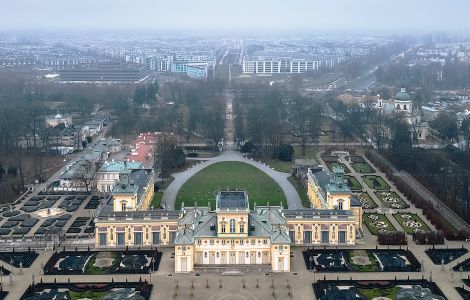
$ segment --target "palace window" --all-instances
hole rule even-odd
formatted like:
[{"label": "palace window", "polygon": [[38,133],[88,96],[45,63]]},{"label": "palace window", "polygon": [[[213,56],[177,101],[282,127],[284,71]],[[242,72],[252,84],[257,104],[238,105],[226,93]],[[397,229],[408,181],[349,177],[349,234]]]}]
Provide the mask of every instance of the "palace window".
[{"label": "palace window", "polygon": [[236,231],[236,223],[234,219],[231,219],[230,222],[230,233],[235,233]]},{"label": "palace window", "polygon": [[266,245],[268,244],[268,241],[267,240],[263,240],[263,244]]},{"label": "palace window", "polygon": [[197,244],[200,245],[201,245],[201,240],[197,240]]},{"label": "palace window", "polygon": [[210,245],[214,245],[214,240],[211,239],[210,241]]},{"label": "palace window", "polygon": [[221,225],[221,232],[224,233],[226,232],[226,229],[225,222],[222,222]]},{"label": "palace window", "polygon": [[240,226],[240,233],[244,233],[244,224],[242,221],[239,226]]},{"label": "palace window", "polygon": [[225,240],[222,240],[221,243],[223,245],[225,245]]},{"label": "palace window", "polygon": [[255,245],[256,241],[255,240],[251,240],[251,245]]},{"label": "palace window", "polygon": [[343,201],[341,200],[339,201],[338,202],[338,208],[339,210],[343,210]]},{"label": "palace window", "polygon": [[121,205],[121,209],[122,211],[126,211],[126,202],[122,202]]}]

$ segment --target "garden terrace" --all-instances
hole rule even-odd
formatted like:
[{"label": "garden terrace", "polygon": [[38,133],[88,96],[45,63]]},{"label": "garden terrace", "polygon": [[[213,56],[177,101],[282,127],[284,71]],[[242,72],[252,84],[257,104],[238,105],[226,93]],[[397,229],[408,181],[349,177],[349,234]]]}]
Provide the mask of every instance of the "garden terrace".
[{"label": "garden terrace", "polygon": [[351,191],[360,191],[362,190],[362,186],[359,182],[354,176],[348,175],[344,175],[344,179],[345,179],[348,186]]},{"label": "garden terrace", "polygon": [[363,300],[382,299],[398,299],[419,300],[423,299],[446,300],[445,296],[435,283],[423,279],[419,280],[320,280],[316,283],[312,284],[316,299],[326,300],[335,299],[359,299]]},{"label": "garden terrace", "polygon": [[158,270],[162,254],[156,250],[136,250],[114,251],[67,251],[55,252],[44,267],[44,273],[50,275],[79,275],[83,274],[88,275],[119,274],[143,274],[147,273],[151,270]]},{"label": "garden terrace", "polygon": [[437,265],[441,265],[442,263],[447,264],[459,258],[467,253],[468,253],[468,249],[462,247],[462,248],[450,248],[435,249],[437,248],[427,249],[425,252],[432,261],[433,263]]},{"label": "garden terrace", "polygon": [[134,282],[120,282],[98,283],[43,283],[41,282],[35,285],[30,285],[20,300],[32,300],[55,299],[121,299],[144,300],[149,300],[153,286],[146,281]]},{"label": "garden terrace", "polygon": [[409,234],[413,234],[417,232],[427,232],[431,231],[430,229],[424,222],[417,214],[409,213],[396,213],[398,214],[393,214],[394,217],[400,225],[405,231],[405,232]]},{"label": "garden terrace", "polygon": [[364,191],[365,192],[353,192],[353,196],[359,201],[364,209],[371,209],[376,208],[379,206],[373,200],[368,193]]},{"label": "garden terrace", "polygon": [[374,192],[377,197],[384,205],[385,206],[394,209],[404,209],[409,208],[409,206],[396,192],[387,190],[388,191],[378,191]]},{"label": "garden terrace", "polygon": [[357,172],[363,174],[370,174],[375,173],[375,170],[366,162],[358,162],[356,163],[352,163],[352,168]]},{"label": "garden terrace", "polygon": [[225,162],[219,162],[208,166],[197,173],[186,181],[179,191],[176,198],[175,208],[180,209],[183,202],[187,205],[192,206],[196,204],[199,206],[207,206],[209,202],[211,207],[215,209],[215,202],[216,194],[220,189],[235,188],[247,190],[249,196],[250,208],[256,202],[257,205],[281,205],[281,201],[287,207],[286,198],[280,186],[270,177],[265,173],[257,168],[249,164],[240,162],[227,161]]},{"label": "garden terrace", "polygon": [[304,261],[308,270],[314,269],[319,272],[421,272],[421,265],[411,251],[402,249],[352,249],[330,250],[321,249],[321,250],[309,249],[303,252]]},{"label": "garden terrace", "polygon": [[391,188],[390,187],[381,176],[377,175],[363,175],[362,178],[369,188],[376,190],[388,190]]},{"label": "garden terrace", "polygon": [[462,271],[466,272],[470,271],[470,258],[468,259],[467,259],[461,263],[460,263],[453,267],[453,270],[456,271]]},{"label": "garden terrace", "polygon": [[11,250],[13,251],[5,252],[0,252],[0,260],[1,260],[17,268],[20,268],[20,266],[25,268],[29,268],[39,255],[36,251],[32,250],[22,251],[15,251],[15,249]]},{"label": "garden terrace", "polygon": [[363,218],[363,220],[366,226],[367,227],[371,234],[376,235],[380,232],[392,232],[396,231],[395,227],[394,227],[385,215],[386,214],[370,213],[364,213]]}]

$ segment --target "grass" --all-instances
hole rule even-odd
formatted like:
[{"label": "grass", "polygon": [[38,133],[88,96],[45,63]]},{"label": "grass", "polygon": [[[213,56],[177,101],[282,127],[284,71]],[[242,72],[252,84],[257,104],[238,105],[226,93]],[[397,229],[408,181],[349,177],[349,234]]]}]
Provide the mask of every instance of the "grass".
[{"label": "grass", "polygon": [[371,189],[380,190],[388,190],[391,188],[390,187],[381,176],[375,175],[365,175],[361,177],[365,182]]},{"label": "grass", "polygon": [[335,167],[341,167],[343,169],[344,173],[350,173],[350,171],[345,164],[341,163],[333,162],[325,162],[328,168],[332,173]]},{"label": "grass", "polygon": [[368,174],[375,173],[374,169],[366,162],[357,162],[359,163],[354,163],[352,164],[352,168],[357,172],[363,174]]},{"label": "grass", "polygon": [[[372,225],[373,222],[377,221],[386,222],[388,226],[382,229],[386,229],[386,230],[391,232],[396,230],[395,228],[384,214],[364,213],[363,217],[363,221],[368,229],[373,235],[377,235],[379,231],[381,228],[376,227]],[[368,217],[371,215],[375,215],[379,217],[377,220],[373,220]]]},{"label": "grass", "polygon": [[[359,192],[361,197],[368,205],[365,206],[364,204],[362,205],[364,209],[371,209],[376,208],[379,206],[373,200],[367,192]],[[359,197],[355,197],[358,198],[359,200]]]},{"label": "grass", "polygon": [[362,186],[357,179],[353,176],[349,175],[345,175],[344,178],[346,181],[349,188],[353,191],[360,191],[362,190]]},{"label": "grass", "polygon": [[118,267],[121,261],[121,258],[119,254],[115,252],[110,252],[113,259],[112,266],[102,268],[94,266],[98,253],[97,253],[90,258],[85,268],[85,274],[94,275],[98,275],[109,274]]},{"label": "grass", "polygon": [[288,181],[294,186],[298,193],[301,199],[303,207],[310,208],[311,203],[308,197],[306,188],[300,183],[299,179],[298,179],[294,176],[290,176],[289,178],[288,176]]},{"label": "grass", "polygon": [[[387,207],[398,209],[404,209],[409,207],[409,206],[396,192],[392,191],[376,191],[375,194],[380,201]],[[390,193],[390,197],[396,198],[398,202],[397,202],[395,207],[393,207],[391,203],[385,200],[386,196],[381,194],[384,193]]]},{"label": "grass", "polygon": [[287,207],[286,198],[281,188],[273,179],[263,172],[255,167],[245,163],[227,161],[213,164],[203,169],[197,173],[186,182],[179,191],[176,199],[175,208],[180,209],[183,202],[188,206],[193,206],[195,202],[200,206],[207,206],[210,202],[211,208],[215,208],[216,191],[229,188],[247,189],[249,197],[250,207],[253,207],[254,201],[258,205],[275,205],[280,205],[282,200],[284,206]]},{"label": "grass", "polygon": [[163,195],[163,192],[156,192],[155,191],[154,196],[150,204],[150,207],[153,207],[155,209],[160,208],[161,204],[161,200]]},{"label": "grass", "polygon": [[408,220],[408,219],[402,217],[402,215],[407,215],[411,216],[410,221],[413,221],[421,224],[421,227],[417,228],[426,231],[431,231],[431,230],[423,221],[417,214],[407,213],[398,213],[393,215],[394,217],[407,234],[413,234],[415,229],[414,227],[410,227],[405,225],[404,222]]},{"label": "grass", "polygon": [[69,295],[70,293],[71,300],[88,299],[97,300],[101,299],[109,292],[107,291],[96,291],[88,290],[79,292],[77,291],[70,291],[69,289]]},{"label": "grass", "polygon": [[399,287],[395,287],[391,288],[358,288],[359,292],[369,300],[380,297],[384,297],[392,299],[396,299],[397,298],[397,294],[400,289]]},{"label": "grass", "polygon": [[[350,250],[349,253],[348,265],[350,266],[352,272],[375,272],[380,271],[380,267],[372,251],[356,250]],[[372,264],[366,265],[360,265],[354,264],[352,258],[355,256],[368,256],[371,263]]]},{"label": "grass", "polygon": [[279,172],[290,173],[292,173],[292,161],[284,161],[276,159],[264,158],[259,160],[264,163],[271,168]]}]

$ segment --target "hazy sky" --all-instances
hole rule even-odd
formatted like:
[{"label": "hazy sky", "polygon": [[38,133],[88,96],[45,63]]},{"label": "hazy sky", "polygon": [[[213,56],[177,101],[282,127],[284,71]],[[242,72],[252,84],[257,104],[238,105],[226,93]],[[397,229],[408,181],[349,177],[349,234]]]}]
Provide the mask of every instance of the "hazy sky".
[{"label": "hazy sky", "polygon": [[368,31],[372,32],[389,31],[403,32],[408,31],[470,31],[469,13],[470,9],[470,0],[330,0],[326,1],[310,0],[176,0],[169,1],[157,0],[1,0],[0,11],[0,29],[71,29],[75,30],[104,29],[162,29],[223,30],[248,31],[255,29],[260,31],[273,30],[327,30]]}]

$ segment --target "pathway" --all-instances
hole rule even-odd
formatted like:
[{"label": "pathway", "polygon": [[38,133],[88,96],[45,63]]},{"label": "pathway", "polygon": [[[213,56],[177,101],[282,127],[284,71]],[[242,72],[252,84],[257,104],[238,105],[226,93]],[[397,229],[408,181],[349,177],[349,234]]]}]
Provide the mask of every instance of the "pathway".
[{"label": "pathway", "polygon": [[[162,202],[165,202],[167,209],[174,209],[177,194],[184,183],[195,174],[208,166],[218,162],[229,161],[235,161],[247,163],[261,170],[269,176],[280,186],[284,193],[287,200],[288,206],[290,208],[301,208],[302,206],[300,197],[295,189],[287,179],[291,175],[288,173],[278,172],[259,162],[247,159],[238,152],[230,150],[227,150],[222,152],[219,156],[214,157],[204,161],[183,172],[171,174],[175,179],[165,190],[162,198]],[[192,199],[188,199],[189,203]]]}]

